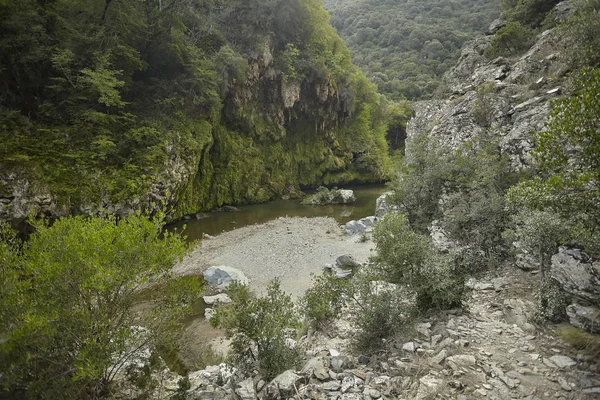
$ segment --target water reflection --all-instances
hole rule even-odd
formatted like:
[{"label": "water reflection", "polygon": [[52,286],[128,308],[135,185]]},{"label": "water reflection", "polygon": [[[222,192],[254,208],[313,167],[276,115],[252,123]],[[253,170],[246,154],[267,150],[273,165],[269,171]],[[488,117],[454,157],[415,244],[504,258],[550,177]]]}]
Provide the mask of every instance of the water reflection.
[{"label": "water reflection", "polygon": [[243,206],[239,206],[240,211],[234,212],[215,212],[207,213],[207,218],[201,219],[183,220],[170,226],[187,236],[189,240],[201,239],[203,233],[212,235],[216,235],[223,232],[253,224],[264,223],[282,216],[315,217],[323,216],[332,217],[342,224],[354,219],[359,219],[374,214],[376,199],[388,189],[385,185],[361,185],[363,186],[344,187],[353,190],[357,201],[348,205],[311,206],[301,204],[301,200],[276,200],[267,203]]}]

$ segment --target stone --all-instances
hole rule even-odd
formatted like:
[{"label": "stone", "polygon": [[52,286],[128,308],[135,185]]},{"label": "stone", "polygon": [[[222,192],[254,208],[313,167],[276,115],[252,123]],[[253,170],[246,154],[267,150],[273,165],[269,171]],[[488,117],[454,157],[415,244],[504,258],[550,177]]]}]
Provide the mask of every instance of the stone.
[{"label": "stone", "polygon": [[506,25],[507,21],[503,19],[498,18],[491,22],[486,32],[486,34],[490,35],[494,35],[499,30]]},{"label": "stone", "polygon": [[340,256],[336,259],[336,266],[340,268],[356,268],[361,267],[361,264],[355,260],[353,256],[349,254],[344,255]]},{"label": "stone", "polygon": [[591,260],[584,252],[578,249],[569,248],[561,246],[558,253],[552,256],[552,261],[550,274],[561,286],[567,293],[577,296],[589,302],[599,304],[600,302],[600,262]]},{"label": "stone", "polygon": [[442,349],[438,354],[431,358],[430,363],[433,364],[440,364],[446,359],[447,355],[447,351],[446,349]]},{"label": "stone", "polygon": [[207,305],[224,304],[228,304],[232,302],[232,301],[227,294],[222,293],[217,295],[209,296],[203,296],[203,300]]},{"label": "stone", "polygon": [[347,356],[339,355],[337,356],[331,357],[331,369],[335,372],[341,372],[346,368],[350,367],[350,360]]},{"label": "stone", "polygon": [[593,306],[585,306],[580,304],[576,300],[566,308],[566,310],[570,324],[578,328],[594,333],[600,333],[600,309]]},{"label": "stone", "polygon": [[309,377],[313,376],[321,381],[329,379],[329,368],[330,362],[329,357],[323,356],[319,356],[311,359],[306,362],[304,366],[300,372],[300,374],[305,375]]},{"label": "stone", "polygon": [[429,374],[424,376],[419,379],[419,386],[416,397],[416,400],[422,400],[430,398],[434,395],[438,393],[440,389],[444,386],[444,381],[431,374]]},{"label": "stone", "polygon": [[550,357],[550,359],[558,368],[564,368],[568,367],[575,366],[577,363],[569,357],[562,355],[557,355]]},{"label": "stone", "polygon": [[416,351],[417,347],[417,345],[413,342],[408,342],[403,344],[402,349],[403,351],[413,353]]},{"label": "stone", "polygon": [[237,388],[235,389],[235,393],[238,395],[240,400],[256,400],[256,392],[254,387],[254,383],[252,378],[248,378],[243,381],[239,383]]},{"label": "stone", "polygon": [[381,217],[393,211],[395,211],[395,209],[389,202],[389,198],[387,197],[393,193],[391,192],[386,192],[378,197],[376,200],[376,204],[375,215],[379,217]]},{"label": "stone", "polygon": [[446,361],[454,369],[456,369],[460,367],[471,367],[475,366],[476,362],[476,360],[474,356],[470,355],[455,355],[447,358]]},{"label": "stone", "polygon": [[206,308],[204,311],[204,316],[206,320],[209,320],[213,318],[217,311],[212,308]]},{"label": "stone", "polygon": [[249,280],[242,271],[235,268],[224,266],[210,266],[203,274],[205,281],[209,284],[217,286],[220,288],[224,288],[228,286],[231,282],[235,281],[241,284],[247,285],[249,284]]},{"label": "stone", "polygon": [[347,235],[351,236],[359,234],[364,233],[367,231],[367,227],[362,223],[358,221],[353,220],[346,223],[345,227],[345,231]]},{"label": "stone", "polygon": [[360,222],[366,226],[368,228],[372,227],[381,219],[376,216],[367,216],[369,217],[362,218],[358,221]]},{"label": "stone", "polygon": [[326,391],[337,391],[340,389],[341,385],[337,380],[331,380],[333,381],[324,382],[321,386],[322,389]]},{"label": "stone", "polygon": [[291,370],[286,370],[271,381],[266,388],[266,394],[269,399],[284,398],[288,398],[294,396],[298,387],[305,381],[305,378],[301,377]]},{"label": "stone", "polygon": [[558,377],[558,382],[561,388],[562,389],[566,391],[572,391],[572,388],[566,380],[566,379],[562,377]]},{"label": "stone", "polygon": [[341,385],[341,392],[344,393],[348,392],[355,384],[355,381],[353,377],[351,376],[347,376],[343,378]]}]

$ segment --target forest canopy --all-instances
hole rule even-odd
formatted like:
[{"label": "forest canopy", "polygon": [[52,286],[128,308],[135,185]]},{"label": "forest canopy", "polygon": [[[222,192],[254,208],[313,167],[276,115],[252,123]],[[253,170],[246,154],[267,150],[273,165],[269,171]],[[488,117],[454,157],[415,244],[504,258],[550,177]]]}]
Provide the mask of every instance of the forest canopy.
[{"label": "forest canopy", "polygon": [[455,64],[464,43],[486,30],[491,21],[500,15],[500,3],[495,0],[407,0],[400,1],[390,0],[324,0],[325,7],[331,14],[331,21],[349,47],[354,61],[364,70],[369,79],[376,83],[380,92],[395,100],[402,99],[416,100],[430,98],[440,83],[442,75]]}]

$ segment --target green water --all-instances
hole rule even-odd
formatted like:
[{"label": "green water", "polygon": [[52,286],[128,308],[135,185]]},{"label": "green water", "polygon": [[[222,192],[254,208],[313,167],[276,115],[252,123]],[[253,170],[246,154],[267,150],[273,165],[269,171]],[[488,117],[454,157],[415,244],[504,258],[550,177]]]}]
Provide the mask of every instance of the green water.
[{"label": "green water", "polygon": [[344,189],[353,189],[356,199],[354,203],[346,205],[313,206],[301,204],[301,199],[289,200],[277,200],[265,203],[238,207],[241,211],[233,212],[209,212],[207,218],[199,219],[183,220],[172,225],[174,229],[181,232],[191,240],[201,239],[203,234],[213,235],[250,225],[264,223],[280,217],[333,217],[341,224],[375,214],[376,200],[380,195],[388,190],[386,186],[382,185],[367,185],[344,187]]}]

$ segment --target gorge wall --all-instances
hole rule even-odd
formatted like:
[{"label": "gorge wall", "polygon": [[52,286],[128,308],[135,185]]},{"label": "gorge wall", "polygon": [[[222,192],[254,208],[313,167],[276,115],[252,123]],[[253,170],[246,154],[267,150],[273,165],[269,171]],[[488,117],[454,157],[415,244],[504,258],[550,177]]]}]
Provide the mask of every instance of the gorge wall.
[{"label": "gorge wall", "polygon": [[302,186],[382,181],[389,163],[384,124],[376,89],[351,62],[347,48],[329,24],[328,16],[318,0],[248,2],[187,0],[166,6],[128,1],[113,4],[99,0],[74,4],[60,0],[41,5],[29,1],[0,6],[3,23],[0,123],[3,148],[0,152],[0,220],[19,220],[31,215],[55,216],[102,211],[123,215],[138,209],[170,208],[172,218],[228,204],[258,202],[294,193]]}]

